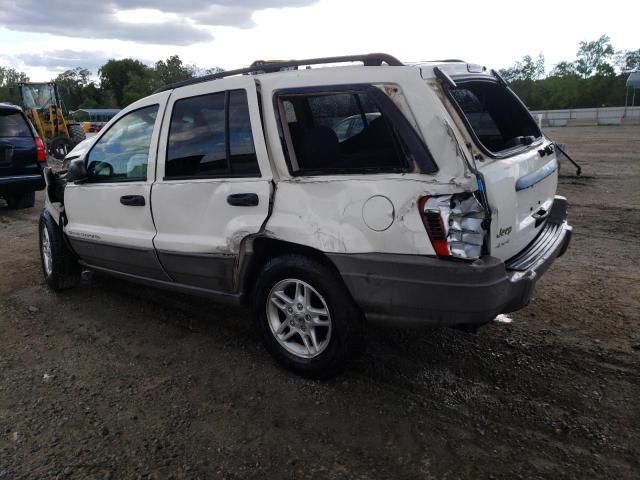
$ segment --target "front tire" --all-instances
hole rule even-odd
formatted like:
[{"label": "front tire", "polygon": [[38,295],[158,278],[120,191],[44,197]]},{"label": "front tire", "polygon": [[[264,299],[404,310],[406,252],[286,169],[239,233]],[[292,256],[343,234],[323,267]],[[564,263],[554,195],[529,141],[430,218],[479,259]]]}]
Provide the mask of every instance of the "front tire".
[{"label": "front tire", "polygon": [[364,341],[362,315],[355,305],[341,278],[328,266],[309,257],[298,254],[288,254],[268,260],[260,273],[254,292],[253,311],[267,349],[281,364],[299,374],[314,378],[326,378],[334,376],[344,369],[350,360],[360,351]]},{"label": "front tire", "polygon": [[45,280],[49,287],[56,291],[60,291],[74,287],[80,283],[81,275],[81,267],[78,263],[74,255],[64,241],[62,232],[48,211],[44,210],[40,216],[39,229],[41,264]]}]

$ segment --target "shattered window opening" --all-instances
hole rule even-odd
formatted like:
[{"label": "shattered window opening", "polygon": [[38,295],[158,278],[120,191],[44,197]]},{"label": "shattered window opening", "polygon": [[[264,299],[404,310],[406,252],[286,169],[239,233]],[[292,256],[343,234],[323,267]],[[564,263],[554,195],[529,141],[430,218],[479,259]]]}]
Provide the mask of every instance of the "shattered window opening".
[{"label": "shattered window opening", "polygon": [[295,154],[292,170],[297,173],[318,175],[340,173],[381,172],[398,172],[407,171],[410,163],[405,155],[405,148],[393,125],[366,92],[352,92],[354,91],[287,95],[280,98],[290,142]]}]

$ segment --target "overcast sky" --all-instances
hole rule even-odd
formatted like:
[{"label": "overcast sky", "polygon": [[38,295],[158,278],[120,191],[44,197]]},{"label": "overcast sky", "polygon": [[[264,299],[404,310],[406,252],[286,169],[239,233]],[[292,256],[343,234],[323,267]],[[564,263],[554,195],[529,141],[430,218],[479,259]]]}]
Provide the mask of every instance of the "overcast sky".
[{"label": "overcast sky", "polygon": [[178,53],[184,61],[206,68],[217,66],[227,69],[245,66],[257,59],[284,59],[386,51],[404,61],[459,58],[497,68],[509,66],[525,54],[545,56],[548,71],[559,61],[574,59],[579,40],[591,40],[608,33],[616,49],[640,49],[639,6],[635,1],[609,0],[605,2],[564,2],[557,0],[538,0],[534,2],[461,0],[442,2],[399,0],[122,0],[0,0],[0,64],[23,70],[35,81],[48,80],[64,69],[82,66],[95,72],[108,58],[134,57],[149,63]]}]

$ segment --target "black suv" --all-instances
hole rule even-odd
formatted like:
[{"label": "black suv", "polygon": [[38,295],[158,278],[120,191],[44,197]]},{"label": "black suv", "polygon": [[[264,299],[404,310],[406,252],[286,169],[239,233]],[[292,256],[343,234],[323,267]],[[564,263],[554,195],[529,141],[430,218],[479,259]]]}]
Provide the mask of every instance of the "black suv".
[{"label": "black suv", "polygon": [[45,185],[43,171],[47,159],[44,143],[19,106],[0,103],[0,197],[4,198],[10,208],[16,209],[33,207],[35,200],[35,191],[44,189]]}]

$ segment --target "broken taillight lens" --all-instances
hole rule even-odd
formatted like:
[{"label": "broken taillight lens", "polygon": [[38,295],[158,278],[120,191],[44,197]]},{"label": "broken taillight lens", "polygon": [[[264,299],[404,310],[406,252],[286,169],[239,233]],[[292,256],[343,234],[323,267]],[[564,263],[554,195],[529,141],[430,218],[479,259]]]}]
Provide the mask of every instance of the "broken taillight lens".
[{"label": "broken taillight lens", "polygon": [[37,161],[41,163],[46,162],[47,160],[46,152],[44,144],[42,140],[39,136],[35,136],[36,157]]},{"label": "broken taillight lens", "polygon": [[422,197],[419,202],[420,214],[436,254],[441,257],[448,257],[466,259],[478,259],[481,255],[484,242],[485,232],[483,225],[485,218],[485,209],[473,193],[463,193],[461,194]]}]

